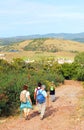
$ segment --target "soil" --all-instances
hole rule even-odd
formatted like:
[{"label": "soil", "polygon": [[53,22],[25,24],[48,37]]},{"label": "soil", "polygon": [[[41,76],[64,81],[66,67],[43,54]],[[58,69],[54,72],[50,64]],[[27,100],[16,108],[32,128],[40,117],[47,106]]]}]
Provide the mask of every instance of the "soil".
[{"label": "soil", "polygon": [[49,101],[47,105],[48,105],[46,110],[44,119],[42,120],[40,120],[40,116],[37,112],[37,109],[35,105],[33,110],[31,110],[30,116],[30,120],[25,120],[23,116],[21,116],[21,115],[8,118],[4,119],[0,119],[0,130],[84,130],[84,111],[82,105],[84,102],[84,100],[82,101],[83,96],[84,92],[83,86],[81,82],[70,80],[65,80],[64,84],[56,88],[56,101],[54,102]]}]

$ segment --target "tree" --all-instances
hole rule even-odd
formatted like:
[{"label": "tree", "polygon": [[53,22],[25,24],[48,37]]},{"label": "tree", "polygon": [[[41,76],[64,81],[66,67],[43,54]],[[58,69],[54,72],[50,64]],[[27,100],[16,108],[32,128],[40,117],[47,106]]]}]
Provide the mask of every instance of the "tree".
[{"label": "tree", "polygon": [[78,69],[77,67],[77,72],[76,79],[79,80],[84,81],[84,52],[82,52],[77,55],[76,56],[74,60],[75,63],[79,65]]},{"label": "tree", "polygon": [[84,65],[84,52],[80,52],[82,53],[79,53],[75,56],[74,61],[75,62],[78,64],[82,65],[83,67]]}]

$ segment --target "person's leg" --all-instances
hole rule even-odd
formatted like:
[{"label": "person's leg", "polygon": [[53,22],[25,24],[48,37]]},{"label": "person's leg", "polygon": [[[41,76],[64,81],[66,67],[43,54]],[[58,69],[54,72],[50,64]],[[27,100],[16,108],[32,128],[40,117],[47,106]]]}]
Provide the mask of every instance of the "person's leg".
[{"label": "person's leg", "polygon": [[27,108],[24,108],[23,110],[24,112],[24,116],[26,120],[27,117]]},{"label": "person's leg", "polygon": [[53,96],[53,101],[57,100],[56,99],[55,93]]},{"label": "person's leg", "polygon": [[37,104],[38,110],[39,115],[41,112],[41,104],[37,103],[39,104]]},{"label": "person's leg", "polygon": [[50,95],[51,100],[52,102],[55,101],[55,95]]},{"label": "person's leg", "polygon": [[30,118],[30,114],[29,116],[30,112],[30,110],[31,109],[27,108],[27,118],[29,121]]},{"label": "person's leg", "polygon": [[45,113],[46,107],[46,103],[42,103],[44,104],[41,104],[41,113],[40,118],[43,119]]},{"label": "person's leg", "polygon": [[53,100],[53,95],[50,95],[50,98],[52,102]]}]

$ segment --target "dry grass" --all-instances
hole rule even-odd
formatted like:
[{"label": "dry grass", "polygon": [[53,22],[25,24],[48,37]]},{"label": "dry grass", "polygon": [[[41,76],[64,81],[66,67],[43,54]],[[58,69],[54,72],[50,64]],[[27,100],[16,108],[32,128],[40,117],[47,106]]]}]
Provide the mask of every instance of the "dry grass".
[{"label": "dry grass", "polygon": [[81,44],[81,43],[68,40],[56,39],[49,39],[45,41],[44,45],[47,46],[52,46],[52,45],[60,50],[65,51],[78,51],[79,52],[84,51],[84,44]]},{"label": "dry grass", "polygon": [[28,45],[32,40],[26,40],[28,41],[21,42],[16,44],[12,46],[14,49],[18,49],[18,50],[22,51],[24,47]]},{"label": "dry grass", "polygon": [[[45,39],[47,40],[43,41],[43,46],[49,48],[53,47],[53,46],[57,48],[59,49],[57,50],[68,51],[78,51],[79,52],[84,51],[84,44],[82,43],[77,42],[68,40],[58,39]],[[28,40],[17,44],[13,46],[12,47],[19,50],[23,50],[24,47],[28,45],[31,41],[34,41],[32,40]],[[37,43],[36,40],[35,43]]]}]

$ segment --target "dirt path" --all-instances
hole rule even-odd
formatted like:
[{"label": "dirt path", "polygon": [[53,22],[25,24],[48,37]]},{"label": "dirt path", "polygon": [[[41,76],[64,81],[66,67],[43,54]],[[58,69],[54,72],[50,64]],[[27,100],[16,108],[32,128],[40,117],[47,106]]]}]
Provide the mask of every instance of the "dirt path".
[{"label": "dirt path", "polygon": [[0,130],[84,130],[84,113],[82,113],[82,110],[80,104],[80,98],[83,94],[84,91],[82,86],[80,82],[74,81],[65,81],[64,85],[59,86],[61,87],[56,88],[56,101],[54,102],[53,103],[49,101],[49,106],[48,106],[46,111],[44,120],[40,120],[40,118],[38,114],[37,113],[36,109],[32,110],[31,115],[31,119],[26,121],[25,121],[23,117],[22,119],[19,115],[19,117],[12,117],[5,120],[0,120]]}]

